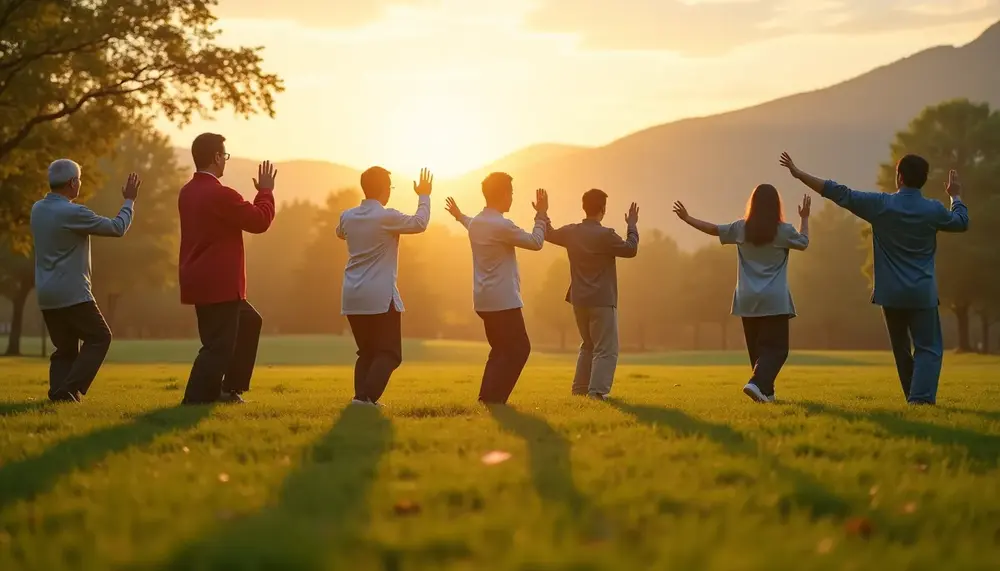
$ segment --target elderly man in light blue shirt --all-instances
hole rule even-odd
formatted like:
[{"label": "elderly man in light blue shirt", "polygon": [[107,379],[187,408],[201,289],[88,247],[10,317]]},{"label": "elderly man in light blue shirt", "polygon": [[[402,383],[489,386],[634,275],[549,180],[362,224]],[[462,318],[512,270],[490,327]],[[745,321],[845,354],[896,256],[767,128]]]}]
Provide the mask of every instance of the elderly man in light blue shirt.
[{"label": "elderly man in light blue shirt", "polygon": [[418,197],[418,206],[415,215],[407,215],[386,206],[391,193],[391,172],[376,166],[368,169],[360,177],[365,198],[360,205],[342,213],[336,235],[347,242],[349,258],[345,268],[342,295],[342,313],[347,317],[358,348],[354,379],[355,394],[351,404],[377,406],[393,373],[402,363],[401,332],[401,314],[404,308],[397,286],[397,270],[400,235],[424,233],[430,220],[430,199],[433,177],[427,169],[422,170],[419,183],[414,182],[414,190]]},{"label": "elderly man in light blue shirt", "polygon": [[882,307],[902,389],[909,404],[935,405],[943,356],[943,343],[938,309],[939,299],[936,279],[935,258],[938,232],[966,232],[969,224],[968,210],[960,196],[961,187],[956,171],[950,171],[946,188],[951,203],[950,208],[935,200],[925,198],[922,193],[930,171],[928,161],[916,155],[906,155],[899,160],[896,170],[897,191],[893,193],[860,192],[838,183],[813,176],[799,169],[787,154],[783,154],[779,162],[796,178],[825,198],[871,224],[874,267],[874,286],[871,302]]},{"label": "elderly man in light blue shirt", "polygon": [[68,159],[59,159],[50,164],[48,171],[50,192],[32,206],[30,222],[35,254],[35,283],[39,306],[55,349],[51,357],[49,398],[54,401],[79,402],[87,392],[103,362],[111,343],[111,332],[96,303],[91,287],[91,255],[90,236],[122,237],[132,223],[134,202],[141,182],[135,173],[130,174],[122,190],[124,203],[116,217],[111,219],[100,216],[85,206],[74,202],[80,194],[82,172],[78,164]]}]

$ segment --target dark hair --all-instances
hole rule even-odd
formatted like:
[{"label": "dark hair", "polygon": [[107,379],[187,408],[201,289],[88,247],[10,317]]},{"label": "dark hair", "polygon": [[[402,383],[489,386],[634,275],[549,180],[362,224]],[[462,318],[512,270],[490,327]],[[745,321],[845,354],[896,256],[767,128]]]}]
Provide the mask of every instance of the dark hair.
[{"label": "dark hair", "polygon": [[605,211],[607,200],[607,194],[601,190],[595,188],[584,193],[582,199],[582,204],[584,212],[589,216],[595,216]]},{"label": "dark hair", "polygon": [[511,189],[512,178],[509,174],[502,172],[492,172],[482,181],[482,191],[487,203],[489,203],[501,198],[503,194]]},{"label": "dark hair", "polygon": [[746,241],[758,246],[771,243],[777,234],[778,226],[784,221],[782,203],[779,193],[773,185],[767,184],[761,184],[754,189],[748,202],[745,217],[745,237]]},{"label": "dark hair", "polygon": [[204,133],[197,136],[192,143],[191,151],[196,169],[203,169],[211,165],[215,162],[216,156],[224,152],[224,148],[223,144],[226,139],[221,135],[213,133]]},{"label": "dark hair", "polygon": [[896,170],[902,181],[903,185],[910,188],[921,189],[925,184],[927,180],[929,171],[929,163],[923,158],[917,155],[907,154],[898,161]]},{"label": "dark hair", "polygon": [[364,194],[366,198],[372,198],[377,196],[384,190],[381,186],[391,173],[383,167],[377,166],[373,166],[362,173],[360,179],[360,183]]}]

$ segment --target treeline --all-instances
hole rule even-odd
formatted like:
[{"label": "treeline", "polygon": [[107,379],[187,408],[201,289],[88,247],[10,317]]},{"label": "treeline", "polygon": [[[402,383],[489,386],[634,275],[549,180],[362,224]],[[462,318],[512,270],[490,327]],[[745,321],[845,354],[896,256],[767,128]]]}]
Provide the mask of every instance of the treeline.
[{"label": "treeline", "polygon": [[[98,162],[100,182],[87,202],[101,213],[115,213],[120,201],[120,184],[129,170],[143,171],[145,183],[136,206],[136,222],[124,240],[93,240],[94,291],[118,338],[177,338],[197,335],[192,311],[179,305],[175,282],[178,234],[175,194],[189,173],[177,165],[167,139],[141,124],[127,131],[113,153]],[[895,190],[890,167],[903,149],[925,155],[935,167],[926,191],[933,198],[943,187],[943,172],[956,167],[962,174],[973,221],[968,234],[941,236],[938,263],[947,336],[950,346],[968,350],[989,348],[990,326],[1000,313],[997,303],[1000,268],[992,259],[998,255],[990,241],[992,221],[1000,212],[995,179],[989,176],[997,162],[997,115],[985,106],[958,101],[927,109],[896,141],[879,181],[884,190]],[[737,269],[736,249],[713,244],[691,252],[681,251],[673,239],[650,227],[673,225],[686,232],[669,212],[642,212],[639,256],[619,262],[621,346],[627,351],[742,348],[742,329],[730,310]],[[341,212],[361,201],[359,189],[332,190],[322,206],[300,201],[284,202],[267,234],[247,236],[247,268],[250,300],[263,313],[265,334],[346,334],[348,324],[339,314],[342,275],[347,249],[334,233]],[[829,349],[885,348],[886,341],[880,311],[870,304],[870,243],[865,224],[845,211],[828,205],[812,215],[810,249],[791,254],[790,279],[798,316],[792,323],[793,347]],[[407,306],[403,335],[420,338],[483,339],[481,322],[472,309],[472,267],[470,247],[465,231],[438,206],[427,233],[401,239],[399,286]],[[519,252],[526,320],[535,345],[573,349],[578,342],[570,307],[563,300],[570,277],[565,251],[548,243],[541,252]],[[30,254],[4,247],[0,279],[0,293],[11,301],[12,312],[0,313],[0,321],[17,322],[18,308],[25,308],[24,331],[37,335],[41,323],[31,295],[33,274]],[[958,159],[949,160],[944,140],[950,141]],[[10,346],[15,353],[20,331],[13,331]],[[785,188],[791,215],[792,203],[791,183]]]}]

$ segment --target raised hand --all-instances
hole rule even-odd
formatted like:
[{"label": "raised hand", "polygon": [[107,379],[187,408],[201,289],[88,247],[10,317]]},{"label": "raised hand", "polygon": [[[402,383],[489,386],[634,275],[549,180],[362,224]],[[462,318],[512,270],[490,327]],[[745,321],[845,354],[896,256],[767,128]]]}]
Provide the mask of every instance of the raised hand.
[{"label": "raised hand", "polygon": [[139,188],[141,187],[142,181],[135,172],[129,174],[126,182],[122,188],[122,195],[125,200],[135,200],[137,197]]},{"label": "raised hand", "polygon": [[949,196],[953,197],[957,197],[960,195],[962,188],[958,173],[954,168],[949,171],[948,179],[946,185],[946,191]]},{"label": "raised hand", "polygon": [[625,218],[628,226],[635,226],[639,219],[639,209],[636,203],[632,202],[630,208]]},{"label": "raised hand", "polygon": [[433,176],[427,168],[422,168],[420,175],[419,184],[415,180],[414,185],[414,191],[419,196],[429,196],[432,190]]},{"label": "raised hand", "polygon": [[463,214],[455,201],[452,197],[447,197],[445,203],[446,201],[446,211],[454,217],[457,221],[461,221],[463,217]]},{"label": "raised hand", "polygon": [[811,211],[811,197],[808,195],[804,195],[802,205],[798,207],[798,213],[801,218],[809,218]]},{"label": "raised hand", "polygon": [[688,211],[687,211],[685,206],[679,201],[675,201],[673,205],[672,211],[683,221],[687,221],[689,217]]},{"label": "raised hand", "polygon": [[275,179],[278,172],[270,161],[265,161],[259,165],[258,172],[258,178],[253,179],[254,186],[257,191],[273,191],[275,184]]},{"label": "raised hand", "polygon": [[801,172],[795,164],[790,156],[787,152],[782,152],[779,159],[779,165],[785,168],[787,168],[792,176],[797,177],[800,172]]},{"label": "raised hand", "polygon": [[532,203],[533,208],[535,209],[537,213],[543,216],[547,214],[548,206],[548,197],[547,192],[543,189],[536,189],[536,201]]}]

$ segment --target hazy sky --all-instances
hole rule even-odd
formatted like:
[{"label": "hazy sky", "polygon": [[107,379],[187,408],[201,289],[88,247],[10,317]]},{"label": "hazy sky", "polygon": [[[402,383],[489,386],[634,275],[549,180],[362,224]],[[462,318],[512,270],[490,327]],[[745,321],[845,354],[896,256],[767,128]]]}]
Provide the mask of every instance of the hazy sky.
[{"label": "hazy sky", "polygon": [[224,133],[231,154],[278,161],[294,158],[322,159],[361,168],[380,163],[401,174],[427,165],[443,176],[459,174],[529,144],[551,141],[599,146],[636,130],[687,116],[716,113],[831,84],[933,45],[967,43],[1000,17],[1000,0],[280,0],[220,0],[218,11],[224,44],[265,46],[265,66],[285,78],[287,91],[279,97],[276,119],[238,120],[223,112],[212,122],[199,121],[182,129],[167,127],[177,144],[186,146],[194,135],[207,129]]}]

